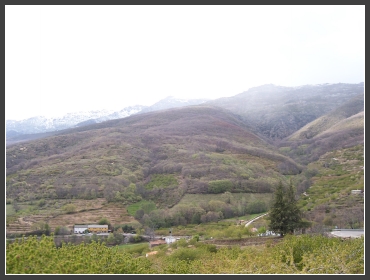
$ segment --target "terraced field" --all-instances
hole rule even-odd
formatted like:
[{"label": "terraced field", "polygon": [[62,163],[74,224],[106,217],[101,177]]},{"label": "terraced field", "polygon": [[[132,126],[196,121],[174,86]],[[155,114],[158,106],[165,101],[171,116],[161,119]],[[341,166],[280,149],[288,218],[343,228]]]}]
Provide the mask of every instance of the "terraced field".
[{"label": "terraced field", "polygon": [[101,218],[107,218],[113,226],[114,225],[123,224],[136,221],[133,217],[129,215],[126,209],[123,205],[113,204],[105,204],[105,199],[97,199],[92,202],[87,200],[73,200],[72,202],[76,207],[75,212],[70,214],[48,211],[44,211],[37,214],[32,214],[20,217],[15,221],[8,223],[6,229],[6,234],[17,233],[24,233],[32,231],[32,225],[39,223],[47,223],[53,232],[57,226],[63,226],[73,230],[73,226],[76,224],[89,224],[98,223]]}]

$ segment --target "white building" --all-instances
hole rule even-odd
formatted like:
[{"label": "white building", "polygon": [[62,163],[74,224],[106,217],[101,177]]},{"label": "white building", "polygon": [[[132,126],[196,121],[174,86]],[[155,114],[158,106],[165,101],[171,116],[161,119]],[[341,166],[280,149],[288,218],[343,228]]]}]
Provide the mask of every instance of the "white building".
[{"label": "white building", "polygon": [[88,225],[74,225],[74,232],[75,234],[82,233],[86,230],[88,229]]},{"label": "white building", "polygon": [[88,225],[74,225],[74,233],[77,234],[81,234],[85,232],[85,230],[87,230],[91,233],[106,233],[110,232],[108,229],[108,225],[101,225],[92,224]]},{"label": "white building", "polygon": [[172,243],[176,241],[176,240],[177,239],[172,236],[166,236],[165,239],[166,243],[168,244]]}]

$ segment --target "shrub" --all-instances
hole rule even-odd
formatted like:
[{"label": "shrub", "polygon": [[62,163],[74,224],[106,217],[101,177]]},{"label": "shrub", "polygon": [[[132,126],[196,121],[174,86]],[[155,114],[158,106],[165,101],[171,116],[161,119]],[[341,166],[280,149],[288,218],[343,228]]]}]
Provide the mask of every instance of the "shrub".
[{"label": "shrub", "polygon": [[192,261],[200,258],[202,254],[200,254],[201,250],[199,250],[191,248],[180,248],[176,250],[171,254],[170,258],[175,259],[176,259],[188,262],[188,263]]},{"label": "shrub", "polygon": [[250,214],[255,214],[262,213],[267,211],[267,206],[265,202],[263,201],[258,200],[256,201],[251,202],[253,203],[248,204],[246,208],[246,212]]},{"label": "shrub", "polygon": [[189,240],[188,243],[190,245],[196,245],[198,243],[197,239],[193,238]]},{"label": "shrub", "polygon": [[171,174],[167,175],[159,174],[153,174],[152,177],[151,181],[147,184],[146,183],[145,188],[150,190],[154,188],[154,186],[156,186],[160,188],[163,188],[171,186],[177,186],[178,184],[178,182],[176,178]]},{"label": "shrub", "polygon": [[73,204],[67,204],[63,206],[63,210],[68,214],[75,213],[76,211],[76,206]]},{"label": "shrub", "polygon": [[217,248],[216,245],[212,244],[198,243],[197,242],[196,247],[199,249],[203,249],[208,252],[215,253],[217,252]]},{"label": "shrub", "polygon": [[183,238],[179,239],[181,240],[176,241],[178,247],[186,247],[188,245],[187,241]]},{"label": "shrub", "polygon": [[133,242],[136,243],[142,242],[144,240],[142,236],[137,234],[133,237]]},{"label": "shrub", "polygon": [[130,254],[138,256],[138,255],[142,255],[147,252],[149,251],[149,247],[147,243],[140,243],[142,244],[137,244],[133,246],[131,246],[127,248],[123,248],[124,251]]},{"label": "shrub", "polygon": [[106,218],[101,218],[98,223],[100,225],[110,225],[110,221]]},{"label": "shrub", "polygon": [[38,203],[39,208],[40,207],[43,207],[46,203],[45,199],[40,199]]},{"label": "shrub", "polygon": [[125,225],[122,226],[122,228],[123,232],[128,233],[130,233],[134,231],[135,229],[133,226],[125,224]]},{"label": "shrub", "polygon": [[215,194],[219,193],[223,193],[229,191],[231,191],[233,187],[233,183],[231,181],[227,180],[214,180],[216,181],[211,181],[209,182],[208,191],[210,193],[215,193]]},{"label": "shrub", "polygon": [[63,226],[57,226],[54,231],[54,234],[57,235],[68,235],[70,234],[70,230],[67,227]]}]

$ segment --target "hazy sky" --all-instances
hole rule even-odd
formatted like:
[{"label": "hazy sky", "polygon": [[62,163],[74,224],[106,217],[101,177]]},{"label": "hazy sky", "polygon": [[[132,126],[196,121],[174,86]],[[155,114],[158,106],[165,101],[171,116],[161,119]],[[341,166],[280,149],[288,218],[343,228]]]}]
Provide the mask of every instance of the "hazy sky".
[{"label": "hazy sky", "polygon": [[269,83],[286,86],[327,83],[355,83],[364,82],[365,62],[365,5],[273,6],[226,5],[222,6],[186,6],[66,5],[5,5],[5,118],[18,120],[40,115],[49,116],[60,116],[68,112],[73,112],[100,109],[111,109],[118,110],[131,105],[151,105],[168,96],[183,98],[208,98],[213,99],[236,95],[253,87]]}]

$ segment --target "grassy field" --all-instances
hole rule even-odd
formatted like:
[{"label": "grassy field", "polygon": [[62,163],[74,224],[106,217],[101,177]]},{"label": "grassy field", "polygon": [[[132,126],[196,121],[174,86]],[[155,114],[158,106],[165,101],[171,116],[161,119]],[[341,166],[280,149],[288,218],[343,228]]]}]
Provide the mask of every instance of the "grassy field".
[{"label": "grassy field", "polygon": [[10,216],[15,215],[15,211],[13,207],[13,205],[9,204],[7,204],[6,207],[6,216]]},{"label": "grassy field", "polygon": [[[127,211],[129,215],[134,216],[135,216],[136,211],[140,209],[145,207],[145,205],[151,204],[150,201],[145,200],[141,200],[141,201],[135,203],[128,206],[127,207]],[[152,210],[154,210],[156,209],[154,204],[153,203],[154,209],[152,207]]]},{"label": "grassy field", "polygon": [[148,242],[141,242],[139,243],[118,245],[114,246],[114,249],[119,253],[129,253],[135,257],[144,256],[145,256],[146,253],[150,251],[150,247]]},{"label": "grassy field", "polygon": [[148,246],[148,242],[141,242],[139,243],[131,243],[119,245],[117,245],[118,250],[128,250],[140,247],[144,246],[142,245]]}]

